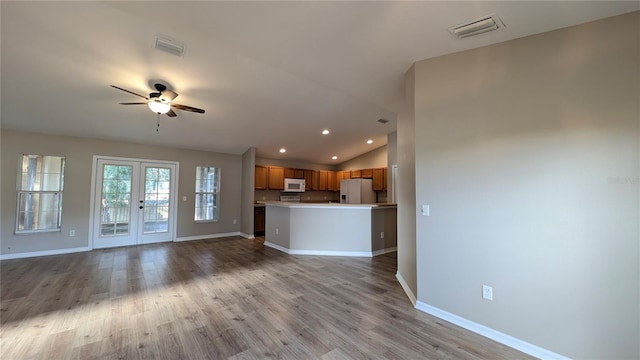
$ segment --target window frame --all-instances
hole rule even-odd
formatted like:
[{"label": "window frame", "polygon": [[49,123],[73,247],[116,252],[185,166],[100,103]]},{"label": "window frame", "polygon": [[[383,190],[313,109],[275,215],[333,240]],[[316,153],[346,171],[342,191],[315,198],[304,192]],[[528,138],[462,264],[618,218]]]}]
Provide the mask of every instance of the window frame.
[{"label": "window frame", "polygon": [[[193,217],[195,223],[206,223],[219,222],[220,216],[220,203],[221,181],[221,168],[214,166],[203,166],[197,165],[195,170],[196,172],[195,184],[194,193],[194,219]],[[196,218],[198,214],[197,200],[199,195],[213,195],[216,199],[215,201],[216,205],[214,213],[214,218],[210,219],[205,219],[199,220]],[[217,191],[198,191],[198,181],[203,179],[198,178],[201,168],[215,169],[216,181],[217,185]]]},{"label": "window frame", "polygon": [[[62,155],[43,155],[20,153],[18,161],[16,191],[16,201],[14,235],[20,235],[37,234],[62,231],[62,218],[64,191],[64,173],[66,165],[66,157]],[[36,229],[20,230],[21,199],[28,194],[39,194],[37,195],[53,194],[58,196],[57,216],[56,221],[56,227],[41,229]],[[44,164],[46,158],[60,158],[59,186],[58,190],[22,190],[24,159],[30,157],[41,157]],[[40,204],[38,204],[38,209],[33,213],[40,213]],[[42,178],[46,174],[43,170],[39,175]]]}]

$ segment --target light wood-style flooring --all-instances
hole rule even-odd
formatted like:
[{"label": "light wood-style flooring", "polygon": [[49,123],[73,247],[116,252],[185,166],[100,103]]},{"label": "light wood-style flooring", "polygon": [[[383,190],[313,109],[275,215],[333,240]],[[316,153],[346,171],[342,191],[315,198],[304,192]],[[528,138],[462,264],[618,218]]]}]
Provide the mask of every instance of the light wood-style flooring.
[{"label": "light wood-style flooring", "polygon": [[257,241],[234,237],[222,239],[160,244],[92,251],[84,253],[5,261],[1,263],[0,359],[266,359],[524,359],[528,356],[414,309],[395,278],[396,268],[395,252],[374,258],[293,256],[265,247]]}]

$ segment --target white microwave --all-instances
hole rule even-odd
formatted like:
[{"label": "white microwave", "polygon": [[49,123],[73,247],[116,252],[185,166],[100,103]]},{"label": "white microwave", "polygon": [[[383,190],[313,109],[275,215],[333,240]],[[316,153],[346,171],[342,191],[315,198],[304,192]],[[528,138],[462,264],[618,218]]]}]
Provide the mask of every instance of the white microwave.
[{"label": "white microwave", "polygon": [[297,179],[285,178],[284,181],[284,191],[287,192],[304,192],[305,190],[305,180],[303,179]]}]

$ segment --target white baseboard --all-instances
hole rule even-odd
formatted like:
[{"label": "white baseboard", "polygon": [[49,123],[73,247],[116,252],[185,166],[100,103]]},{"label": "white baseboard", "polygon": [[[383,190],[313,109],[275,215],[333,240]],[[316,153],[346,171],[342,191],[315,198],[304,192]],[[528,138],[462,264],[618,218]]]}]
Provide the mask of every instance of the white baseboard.
[{"label": "white baseboard", "polygon": [[418,301],[414,307],[419,310],[454,324],[500,343],[540,359],[557,359],[568,360],[569,358],[529,343],[498,331],[448,312],[422,302]]},{"label": "white baseboard", "polygon": [[370,252],[341,251],[335,251],[313,250],[304,250],[288,249],[282,246],[265,241],[264,245],[275,249],[291,255],[307,255],[330,256],[358,257],[372,257],[372,253]]},{"label": "white baseboard", "polygon": [[416,306],[416,297],[402,276],[399,272],[396,272],[396,277],[406,294],[409,298],[414,307]]},{"label": "white baseboard", "polygon": [[372,252],[343,251],[335,251],[313,250],[301,250],[289,249],[289,254],[294,255],[310,255],[329,256],[333,256],[356,257],[372,257]]},{"label": "white baseboard", "polygon": [[279,245],[275,244],[265,241],[264,244],[266,246],[280,251],[285,253],[289,254],[289,249],[286,248]]},{"label": "white baseboard", "polygon": [[373,257],[388,253],[397,251],[397,247],[391,247],[393,248],[389,248],[373,251],[372,254]]},{"label": "white baseboard", "polygon": [[0,260],[5,260],[25,258],[56,255],[75,253],[89,251],[93,250],[89,247],[79,247],[77,248],[71,248],[52,250],[39,251],[23,253],[6,254],[0,255]]},{"label": "white baseboard", "polygon": [[202,235],[183,237],[178,237],[173,241],[178,242],[188,241],[199,240],[212,239],[225,237],[236,236],[241,236],[243,235],[239,232],[230,232],[226,233],[220,233],[216,234]]},{"label": "white baseboard", "polygon": [[247,234],[242,232],[241,231],[239,235],[247,239],[255,239],[255,236],[253,235]]}]

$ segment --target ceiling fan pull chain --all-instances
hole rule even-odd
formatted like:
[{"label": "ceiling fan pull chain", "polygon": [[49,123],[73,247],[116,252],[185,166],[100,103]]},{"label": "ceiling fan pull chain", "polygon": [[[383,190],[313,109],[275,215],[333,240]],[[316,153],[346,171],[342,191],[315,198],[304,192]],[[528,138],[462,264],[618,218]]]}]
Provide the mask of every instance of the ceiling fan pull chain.
[{"label": "ceiling fan pull chain", "polygon": [[157,125],[156,132],[160,131],[159,130],[159,120],[160,114],[157,114]]}]

